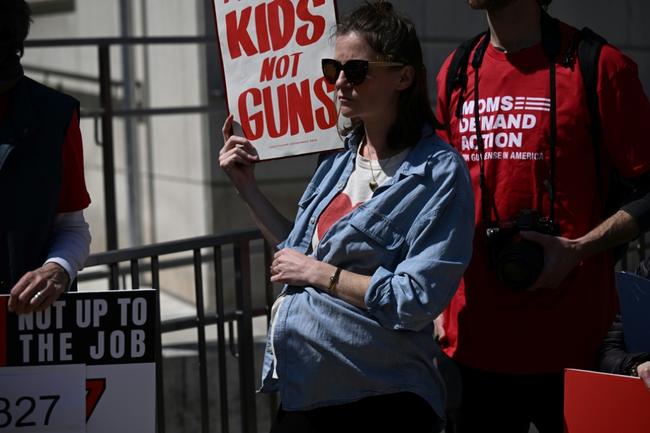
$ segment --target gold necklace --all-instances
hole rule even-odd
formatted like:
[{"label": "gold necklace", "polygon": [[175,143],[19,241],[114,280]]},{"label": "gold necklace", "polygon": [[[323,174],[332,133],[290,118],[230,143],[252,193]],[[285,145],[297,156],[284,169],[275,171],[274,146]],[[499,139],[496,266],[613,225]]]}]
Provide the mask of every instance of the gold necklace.
[{"label": "gold necklace", "polygon": [[[367,160],[369,164],[372,178],[373,179],[368,182],[369,187],[373,193],[374,193],[378,186],[378,184],[374,174],[373,165],[372,160],[368,156]],[[366,137],[364,137],[361,148],[360,149],[360,153],[362,156],[362,150],[366,145],[367,144]]]},{"label": "gold necklace", "polygon": [[373,164],[372,160],[368,159],[369,164],[371,173],[372,179],[373,180],[369,181],[369,186],[372,192],[374,193],[378,186],[378,184],[375,177],[373,169]]}]

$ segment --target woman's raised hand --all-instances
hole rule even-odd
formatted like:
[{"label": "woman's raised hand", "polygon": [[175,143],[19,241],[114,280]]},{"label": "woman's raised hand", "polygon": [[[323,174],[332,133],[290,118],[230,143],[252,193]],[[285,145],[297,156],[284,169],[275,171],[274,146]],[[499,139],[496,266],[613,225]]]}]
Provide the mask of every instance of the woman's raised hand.
[{"label": "woman's raised hand", "polygon": [[260,159],[256,150],[250,142],[244,137],[233,135],[233,115],[230,114],[224,124],[222,130],[224,141],[224,145],[220,151],[219,156],[219,162],[220,166],[227,174],[236,188],[241,194],[248,187],[252,186],[255,182],[254,171],[254,163]]}]

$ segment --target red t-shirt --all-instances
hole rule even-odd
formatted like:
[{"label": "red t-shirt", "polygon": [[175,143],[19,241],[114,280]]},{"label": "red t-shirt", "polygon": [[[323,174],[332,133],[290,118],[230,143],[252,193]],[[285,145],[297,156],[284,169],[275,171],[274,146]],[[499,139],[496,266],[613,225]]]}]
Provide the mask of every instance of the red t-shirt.
[{"label": "red t-shirt", "polygon": [[[78,211],[87,208],[90,203],[90,197],[86,188],[84,175],[83,154],[82,139],[79,127],[78,115],[75,109],[72,115],[62,149],[62,181],[58,207],[58,213]],[[8,98],[6,94],[0,96],[0,123],[4,118],[8,107]]]},{"label": "red t-shirt", "polygon": [[[518,373],[558,372],[567,367],[589,368],[594,366],[598,348],[613,319],[617,306],[612,257],[608,252],[584,260],[558,288],[515,292],[502,285],[489,265],[481,214],[481,194],[478,185],[479,170],[476,134],[473,130],[474,71],[470,62],[463,111],[459,120],[454,113],[459,96],[458,89],[453,94],[451,104],[445,101],[445,83],[451,55],[444,64],[438,76],[438,117],[450,127],[441,134],[460,151],[468,164],[474,184],[477,229],[475,235],[473,257],[459,288],[444,316],[447,336],[444,347],[446,353],[465,365],[490,371]],[[510,220],[522,209],[537,209],[545,216],[549,215],[550,200],[543,181],[549,177],[550,96],[548,60],[540,44],[509,55],[489,45],[479,72],[479,105],[483,135],[486,146],[485,165],[487,187],[491,192],[501,221]],[[575,240],[589,231],[603,219],[602,203],[596,182],[594,152],[583,82],[579,66],[565,67],[557,65],[557,157],[555,220],[559,223],[562,236]],[[650,105],[638,77],[636,64],[611,46],[604,46],[600,57],[598,88],[603,141],[601,171],[606,174],[612,166],[625,177],[635,177],[650,169]],[[567,36],[576,30],[563,24],[562,32]]]}]

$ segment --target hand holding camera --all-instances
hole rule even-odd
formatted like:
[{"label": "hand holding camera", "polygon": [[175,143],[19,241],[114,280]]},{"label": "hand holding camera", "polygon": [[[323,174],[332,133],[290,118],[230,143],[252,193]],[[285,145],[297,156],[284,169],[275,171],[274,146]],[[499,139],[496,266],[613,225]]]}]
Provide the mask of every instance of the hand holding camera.
[{"label": "hand holding camera", "polygon": [[581,263],[583,256],[579,241],[530,231],[521,231],[520,236],[528,241],[533,242],[541,246],[544,252],[544,265],[536,281],[527,289],[532,291],[542,288],[555,288],[559,286],[573,269]]},{"label": "hand holding camera", "polygon": [[560,228],[549,218],[543,217],[535,210],[526,209],[520,211],[513,220],[488,223],[486,229],[487,246],[491,266],[505,286],[513,290],[535,290],[541,288],[555,288],[561,283],[572,269],[581,262],[582,256],[578,242],[557,236]]}]

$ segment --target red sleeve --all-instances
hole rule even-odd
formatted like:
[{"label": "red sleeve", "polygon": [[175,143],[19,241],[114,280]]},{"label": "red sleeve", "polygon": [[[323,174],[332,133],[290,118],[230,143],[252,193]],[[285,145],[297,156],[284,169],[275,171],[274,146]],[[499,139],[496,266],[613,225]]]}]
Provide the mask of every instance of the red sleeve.
[{"label": "red sleeve", "polygon": [[452,115],[449,112],[449,101],[446,101],[446,78],[453,55],[453,51],[444,62],[439,71],[437,77],[437,90],[436,113],[436,118],[444,125],[443,129],[437,131],[441,138],[450,143],[451,137],[449,129],[449,123]]},{"label": "red sleeve", "polygon": [[619,173],[624,177],[631,178],[639,176],[650,170],[650,104],[638,76],[638,71],[636,63],[613,47],[605,45],[601,53],[599,68],[599,78],[598,87],[603,143],[608,155]]},{"label": "red sleeve", "polygon": [[62,182],[59,200],[58,212],[73,212],[87,208],[90,203],[90,197],[85,186],[82,140],[77,111],[74,110],[62,149]]}]

